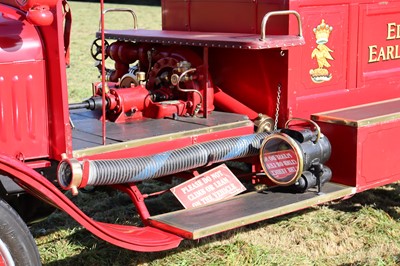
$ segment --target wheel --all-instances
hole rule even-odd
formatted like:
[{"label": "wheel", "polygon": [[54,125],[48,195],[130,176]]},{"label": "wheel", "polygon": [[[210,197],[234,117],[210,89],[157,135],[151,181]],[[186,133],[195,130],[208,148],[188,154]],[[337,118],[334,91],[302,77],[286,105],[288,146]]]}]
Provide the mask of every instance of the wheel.
[{"label": "wheel", "polygon": [[[102,48],[101,39],[97,39],[92,43],[91,50],[91,54],[94,60],[101,61],[102,59]],[[106,39],[104,43],[105,48],[104,48],[106,51],[109,46],[109,44]],[[106,52],[105,57],[106,60],[108,56]]]},{"label": "wheel", "polygon": [[0,265],[10,266],[13,265],[41,265],[39,253],[35,242],[27,226],[15,211],[4,201],[0,198]]},{"label": "wheel", "polygon": [[28,226],[43,220],[49,216],[50,214],[54,212],[55,208],[47,203],[29,194],[25,193],[22,193],[17,196],[13,196],[3,197],[3,198],[18,214],[21,218]]}]

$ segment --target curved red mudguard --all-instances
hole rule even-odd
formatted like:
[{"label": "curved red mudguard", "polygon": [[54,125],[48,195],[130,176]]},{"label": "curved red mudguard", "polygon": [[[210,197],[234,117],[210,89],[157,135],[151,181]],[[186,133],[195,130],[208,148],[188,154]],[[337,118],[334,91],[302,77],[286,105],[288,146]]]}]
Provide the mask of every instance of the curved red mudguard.
[{"label": "curved red mudguard", "polygon": [[93,234],[106,241],[117,246],[128,249],[137,251],[146,252],[167,250],[177,247],[183,238],[177,236],[152,227],[140,227],[103,223],[95,221],[86,215],[60,191],[44,177],[23,163],[4,155],[0,155],[0,171],[4,171],[14,177],[14,181],[29,192],[37,197],[42,199],[57,207],[70,215],[74,219]]}]

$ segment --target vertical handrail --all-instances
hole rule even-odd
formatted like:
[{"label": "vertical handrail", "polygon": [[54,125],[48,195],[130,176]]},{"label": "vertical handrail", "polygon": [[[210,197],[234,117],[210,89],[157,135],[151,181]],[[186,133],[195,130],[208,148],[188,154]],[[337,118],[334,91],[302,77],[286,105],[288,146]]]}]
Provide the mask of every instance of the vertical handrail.
[{"label": "vertical handrail", "polygon": [[102,45],[101,44],[102,53],[101,58],[102,64],[101,69],[102,79],[101,77],[102,91],[102,120],[101,118],[102,124],[102,142],[104,146],[106,143],[106,105],[105,92],[106,88],[105,79],[106,72],[105,67],[105,47],[104,43],[105,43],[104,22],[104,0],[101,0],[100,11],[101,11],[100,22],[101,39]]}]

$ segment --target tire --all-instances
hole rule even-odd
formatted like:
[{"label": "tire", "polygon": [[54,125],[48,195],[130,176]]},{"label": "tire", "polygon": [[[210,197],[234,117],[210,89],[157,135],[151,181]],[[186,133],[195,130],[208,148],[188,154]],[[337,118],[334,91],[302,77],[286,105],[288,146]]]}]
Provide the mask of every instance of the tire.
[{"label": "tire", "polygon": [[54,212],[55,208],[56,207],[52,206],[45,202],[25,192],[26,193],[21,193],[17,196],[7,196],[2,198],[18,213],[21,218],[28,226],[43,220],[49,216],[50,214]]},{"label": "tire", "polygon": [[40,256],[35,242],[27,226],[17,213],[4,201],[0,198],[0,265],[4,265],[8,266],[15,265],[32,265],[34,266],[41,265]]}]

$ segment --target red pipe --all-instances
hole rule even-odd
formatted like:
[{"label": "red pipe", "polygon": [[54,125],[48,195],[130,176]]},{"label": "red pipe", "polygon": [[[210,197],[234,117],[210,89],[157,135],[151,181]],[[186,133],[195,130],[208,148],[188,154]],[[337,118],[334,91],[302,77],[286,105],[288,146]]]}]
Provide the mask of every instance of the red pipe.
[{"label": "red pipe", "polygon": [[214,98],[214,104],[219,110],[227,112],[231,112],[239,114],[243,114],[249,117],[249,119],[253,120],[257,118],[258,117],[258,113],[253,110],[239,101],[222,91],[219,87],[215,87]]}]

